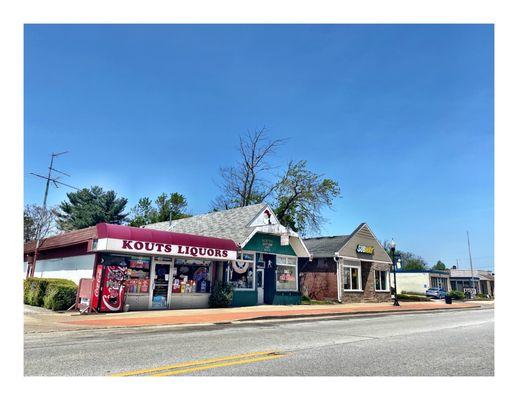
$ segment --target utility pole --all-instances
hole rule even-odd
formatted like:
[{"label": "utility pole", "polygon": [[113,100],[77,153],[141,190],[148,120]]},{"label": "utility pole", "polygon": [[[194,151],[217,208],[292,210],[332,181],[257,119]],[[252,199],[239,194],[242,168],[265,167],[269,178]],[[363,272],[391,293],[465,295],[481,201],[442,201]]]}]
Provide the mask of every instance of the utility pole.
[{"label": "utility pole", "polygon": [[474,281],[474,277],[472,261],[471,251],[469,235],[469,233],[467,230],[467,235],[468,247],[470,264],[471,274],[471,285],[474,290],[475,288]]},{"label": "utility pole", "polygon": [[[78,190],[80,189],[64,183],[59,181],[60,177],[52,177],[52,171],[54,171],[67,176],[70,177],[70,175],[64,172],[58,170],[54,168],[54,158],[69,152],[67,151],[57,153],[52,153],[51,158],[50,164],[48,168],[48,173],[46,177],[42,175],[34,173],[29,173],[35,176],[46,180],[45,190],[43,202],[43,211],[42,215],[44,215],[47,209],[47,201],[50,183],[51,182],[56,186],[54,187],[59,188],[59,184],[65,186]],[[35,271],[38,252],[41,242],[41,233],[43,226],[43,222],[40,217],[39,225],[36,230],[36,242],[33,259],[32,266],[28,265],[27,272],[27,277],[33,277]]]}]

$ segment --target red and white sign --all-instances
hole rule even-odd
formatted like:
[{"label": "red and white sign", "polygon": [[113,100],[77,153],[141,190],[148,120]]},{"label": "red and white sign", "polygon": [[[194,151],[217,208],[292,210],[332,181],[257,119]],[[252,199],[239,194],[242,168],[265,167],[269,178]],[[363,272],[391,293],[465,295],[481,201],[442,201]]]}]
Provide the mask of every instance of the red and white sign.
[{"label": "red and white sign", "polygon": [[182,245],[166,244],[147,241],[119,239],[107,238],[98,239],[96,251],[114,251],[128,253],[143,254],[167,255],[171,256],[227,260],[236,260],[237,252],[232,250]]},{"label": "red and white sign", "polygon": [[90,304],[91,310],[97,310],[98,308],[101,289],[102,280],[103,266],[104,265],[100,264],[98,266],[97,264],[95,276],[93,282],[92,298]]}]

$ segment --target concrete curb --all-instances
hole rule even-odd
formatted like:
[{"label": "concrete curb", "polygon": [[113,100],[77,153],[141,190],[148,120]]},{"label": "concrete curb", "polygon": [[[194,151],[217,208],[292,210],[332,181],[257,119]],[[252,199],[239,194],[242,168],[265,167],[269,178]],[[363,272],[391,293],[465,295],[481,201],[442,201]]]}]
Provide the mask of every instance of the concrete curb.
[{"label": "concrete curb", "polygon": [[[235,320],[236,322],[241,321],[277,320],[280,319],[303,318],[328,317],[337,316],[347,316],[381,314],[404,313],[430,312],[439,311],[462,310],[482,308],[482,305],[474,305],[467,307],[431,308],[427,309],[413,309],[415,310],[402,309],[378,310],[365,311],[343,312],[332,313],[310,314],[295,314],[289,315],[267,316],[252,317]],[[229,322],[216,323],[216,324],[229,323]]]}]

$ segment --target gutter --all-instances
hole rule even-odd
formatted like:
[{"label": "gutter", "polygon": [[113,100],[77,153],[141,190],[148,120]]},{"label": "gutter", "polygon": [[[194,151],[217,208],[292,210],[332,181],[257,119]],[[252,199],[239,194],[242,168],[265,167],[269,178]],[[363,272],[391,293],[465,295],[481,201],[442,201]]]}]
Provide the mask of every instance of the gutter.
[{"label": "gutter", "polygon": [[337,280],[337,301],[342,304],[342,299],[341,280],[340,261],[340,257],[338,252],[335,252],[334,256],[333,258],[337,265],[337,274],[336,272]]}]

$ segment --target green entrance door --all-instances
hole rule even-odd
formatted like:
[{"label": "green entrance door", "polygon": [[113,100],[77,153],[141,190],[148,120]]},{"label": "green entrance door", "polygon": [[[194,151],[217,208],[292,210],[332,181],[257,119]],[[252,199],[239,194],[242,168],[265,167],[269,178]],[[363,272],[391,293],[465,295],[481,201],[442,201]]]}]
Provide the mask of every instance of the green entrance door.
[{"label": "green entrance door", "polygon": [[264,264],[264,304],[273,304],[273,302],[276,290],[276,259],[275,255],[263,254]]}]

